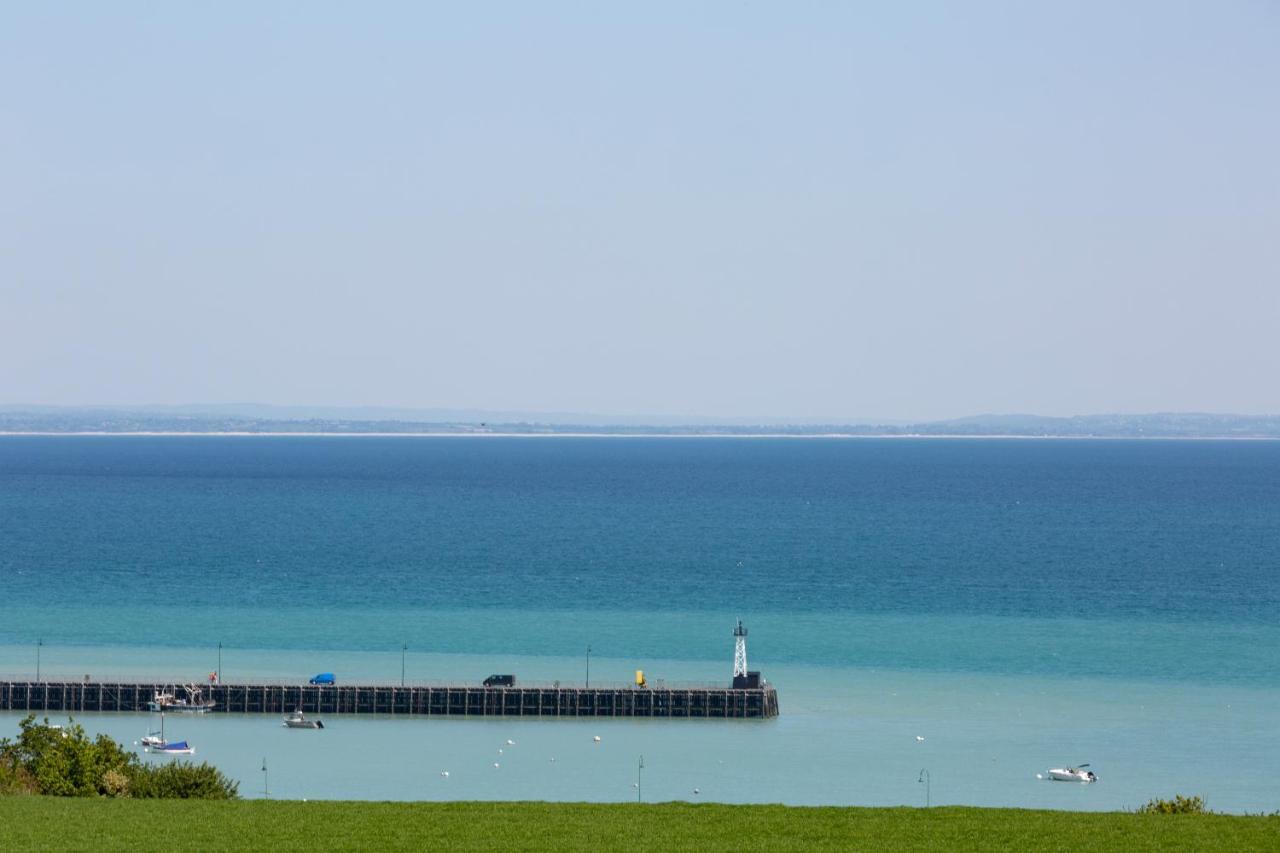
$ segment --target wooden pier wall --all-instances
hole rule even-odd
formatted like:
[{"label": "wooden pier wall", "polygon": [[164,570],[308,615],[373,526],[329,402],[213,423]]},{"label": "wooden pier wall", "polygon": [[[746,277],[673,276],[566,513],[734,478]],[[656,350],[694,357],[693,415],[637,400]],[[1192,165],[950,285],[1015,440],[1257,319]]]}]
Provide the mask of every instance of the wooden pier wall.
[{"label": "wooden pier wall", "polygon": [[[680,689],[656,688],[582,688],[446,686],[407,686],[218,684],[201,686],[204,698],[217,702],[211,713],[258,713],[283,714],[298,709],[311,714],[378,714],[420,716],[593,717],[722,718],[769,718],[779,715],[778,695],[772,686],[755,689],[701,687]],[[43,681],[0,681],[0,710],[43,713],[114,712],[144,712],[157,691],[173,692],[174,684]]]}]

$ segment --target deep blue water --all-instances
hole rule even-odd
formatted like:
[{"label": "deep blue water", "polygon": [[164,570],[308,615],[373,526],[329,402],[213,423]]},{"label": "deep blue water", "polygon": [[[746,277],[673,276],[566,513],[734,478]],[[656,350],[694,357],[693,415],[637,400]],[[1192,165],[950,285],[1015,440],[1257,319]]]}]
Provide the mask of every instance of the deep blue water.
[{"label": "deep blue water", "polygon": [[[409,638],[417,648],[463,653],[573,654],[586,641],[615,651],[694,660],[721,655],[725,620],[750,615],[757,645],[779,662],[1277,683],[1275,617],[1280,599],[1280,443],[1187,441],[196,437],[4,437],[0,443],[0,643],[191,645],[221,639],[248,647],[371,649]],[[156,610],[156,599],[171,599],[181,607]]]},{"label": "deep blue water", "polygon": [[[751,663],[778,687],[783,716],[766,722],[329,718],[321,739],[291,737],[272,717],[229,715],[182,721],[180,735],[255,794],[264,757],[271,757],[273,796],[393,799],[631,799],[637,755],[645,754],[647,796],[750,802],[922,804],[921,767],[931,770],[933,803],[1123,810],[1174,792],[1204,794],[1214,809],[1272,812],[1280,803],[1273,767],[1280,756],[1280,442],[471,438],[3,437],[0,441],[0,674],[41,678],[150,677],[184,684],[222,666],[226,678],[297,682],[320,670],[363,681],[434,680],[475,682],[492,672],[516,672],[523,681],[581,682],[590,645],[592,683],[625,681],[640,667],[655,681],[728,681],[733,619],[741,614],[749,626]],[[142,716],[86,713],[80,721],[127,743],[147,729]],[[1035,779],[1049,767],[1088,760],[1104,779],[1098,786],[1058,785]],[[13,733],[22,714],[0,712],[0,735]]]}]

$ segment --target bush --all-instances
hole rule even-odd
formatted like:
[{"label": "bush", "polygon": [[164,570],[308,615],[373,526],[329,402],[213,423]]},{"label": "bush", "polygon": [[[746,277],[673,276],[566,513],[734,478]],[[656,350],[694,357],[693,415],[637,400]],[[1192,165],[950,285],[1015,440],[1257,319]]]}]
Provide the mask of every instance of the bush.
[{"label": "bush", "polygon": [[1159,799],[1153,799],[1137,811],[1143,814],[1210,814],[1202,797],[1198,796],[1188,797],[1178,794],[1173,800]]},{"label": "bush", "polygon": [[123,772],[138,760],[108,736],[101,735],[91,740],[80,725],[71,724],[64,728],[51,726],[46,719],[43,724],[36,723],[34,716],[29,716],[20,723],[20,735],[16,741],[0,740],[0,762],[13,777],[22,779],[31,792],[59,796],[96,796],[110,793],[104,785],[104,778],[109,771]]},{"label": "bush", "polygon": [[130,780],[131,795],[136,798],[169,798],[225,800],[238,798],[238,782],[229,779],[214,767],[206,763],[174,762],[155,767],[139,766],[140,773]]},{"label": "bush", "polygon": [[238,784],[210,765],[184,763],[146,766],[133,754],[105,734],[90,740],[80,725],[72,723],[65,727],[50,726],[48,719],[37,724],[33,715],[22,720],[18,740],[0,739],[0,793],[28,793],[54,796],[231,799],[238,797]]}]

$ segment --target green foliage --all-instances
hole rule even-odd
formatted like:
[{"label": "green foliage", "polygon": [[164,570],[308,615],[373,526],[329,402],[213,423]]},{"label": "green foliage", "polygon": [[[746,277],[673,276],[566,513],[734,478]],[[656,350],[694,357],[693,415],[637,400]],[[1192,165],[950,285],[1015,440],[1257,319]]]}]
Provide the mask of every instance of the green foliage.
[{"label": "green foliage", "polygon": [[1210,813],[1202,797],[1198,796],[1188,797],[1178,794],[1172,800],[1162,799],[1153,799],[1138,810],[1139,813],[1148,814],[1194,814],[1198,815]]},{"label": "green foliage", "polygon": [[974,808],[803,808],[772,805],[458,802],[447,803],[125,800],[0,796],[0,850],[167,851],[249,850],[290,851],[346,850],[551,851],[732,851],[736,853],[790,851],[942,851],[989,850],[1077,851],[1081,849],[1138,851],[1274,851],[1280,848],[1280,818],[1206,814],[1169,818],[1130,813],[1090,813]]},{"label": "green foliage", "polygon": [[137,764],[137,759],[109,737],[101,735],[91,740],[80,726],[72,723],[65,727],[51,726],[47,720],[37,724],[33,715],[20,722],[20,734],[16,741],[0,740],[0,762],[15,779],[20,778],[37,793],[60,796],[96,796],[110,794],[103,780],[109,772],[127,773],[130,767]]},{"label": "green foliage", "polygon": [[47,718],[38,724],[33,714],[20,722],[20,734],[16,740],[0,739],[0,793],[27,793],[66,797],[107,797],[232,799],[237,796],[238,783],[228,779],[212,765],[183,763],[152,766],[141,763],[138,757],[104,734],[90,740],[82,727],[71,722],[65,727],[51,726]]},{"label": "green foliage", "polygon": [[130,779],[131,797],[142,798],[205,799],[218,800],[234,799],[238,797],[238,782],[230,780],[214,767],[206,763],[175,762],[153,767],[143,767],[146,773],[138,774]]}]

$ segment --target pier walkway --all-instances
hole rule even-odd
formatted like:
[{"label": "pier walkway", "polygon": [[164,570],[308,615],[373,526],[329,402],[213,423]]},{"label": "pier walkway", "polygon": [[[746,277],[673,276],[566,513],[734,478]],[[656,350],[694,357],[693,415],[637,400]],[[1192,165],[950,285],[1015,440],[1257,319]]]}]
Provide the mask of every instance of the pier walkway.
[{"label": "pier walkway", "polygon": [[[372,714],[422,716],[483,716],[528,717],[772,718],[780,714],[776,690],[770,685],[748,689],[710,686],[690,687],[525,687],[266,684],[199,684],[203,697],[216,703],[210,713],[281,714],[297,710],[318,714]],[[113,712],[145,712],[157,692],[174,692],[175,682],[19,681],[0,681],[0,710],[42,713]]]}]

